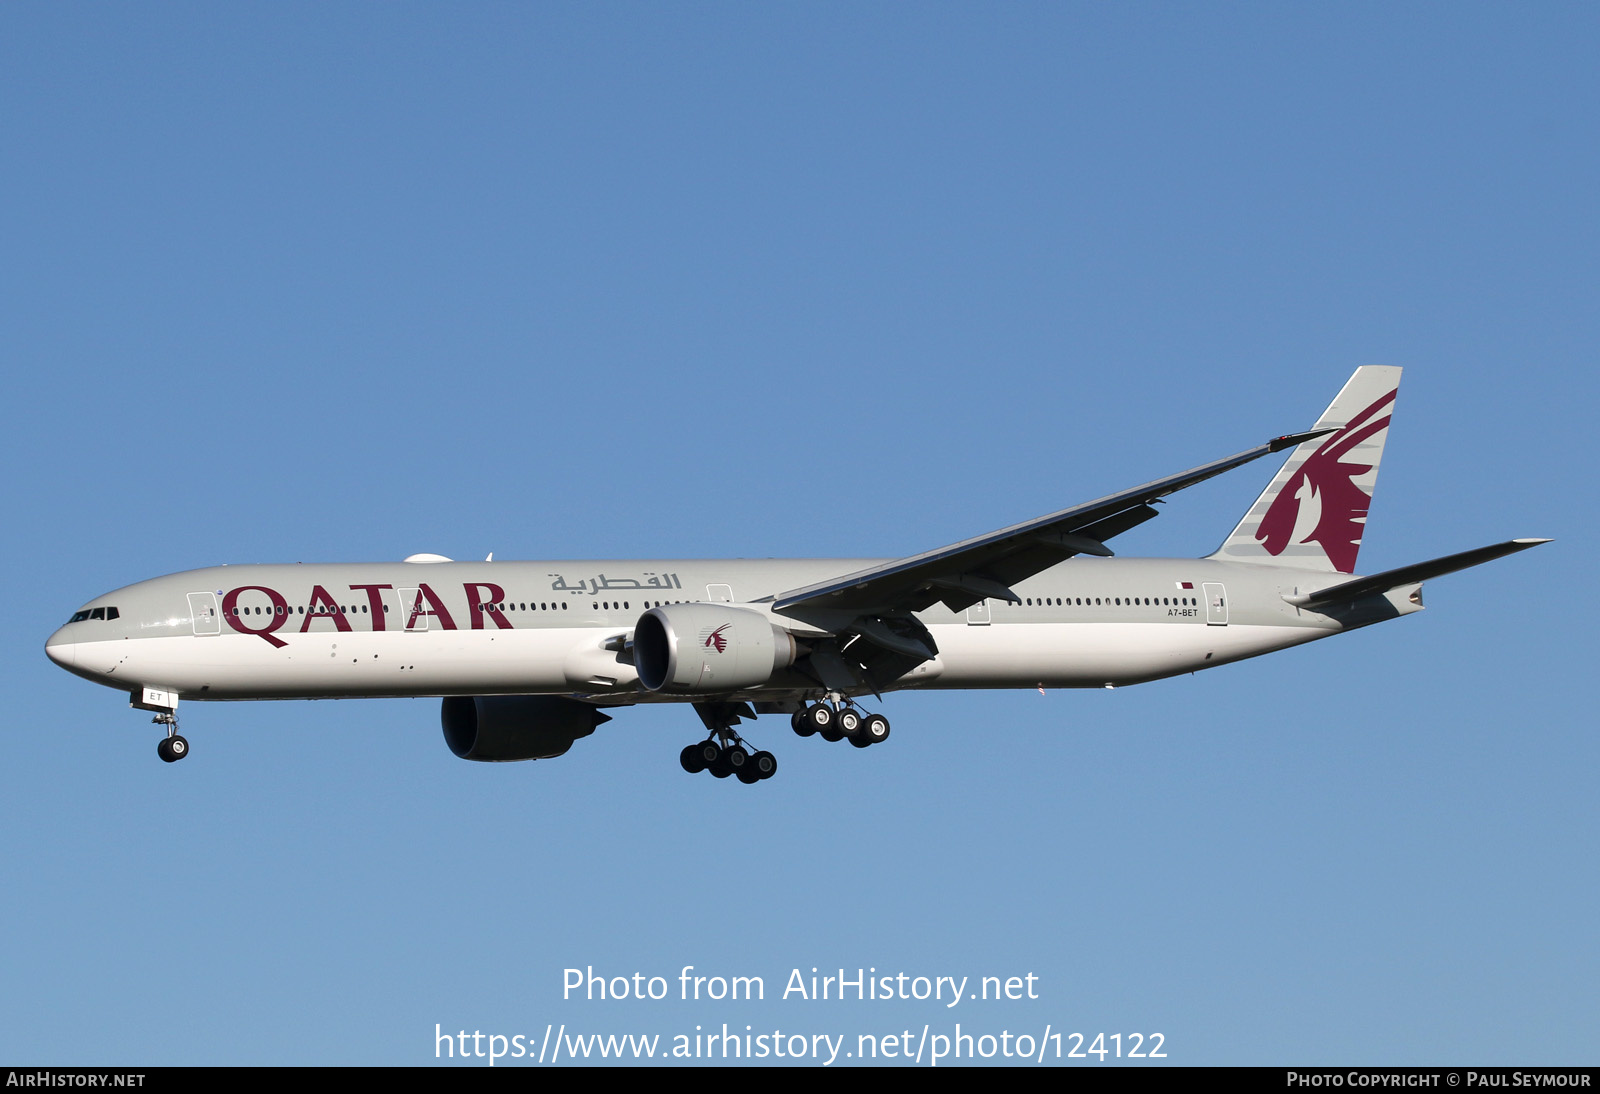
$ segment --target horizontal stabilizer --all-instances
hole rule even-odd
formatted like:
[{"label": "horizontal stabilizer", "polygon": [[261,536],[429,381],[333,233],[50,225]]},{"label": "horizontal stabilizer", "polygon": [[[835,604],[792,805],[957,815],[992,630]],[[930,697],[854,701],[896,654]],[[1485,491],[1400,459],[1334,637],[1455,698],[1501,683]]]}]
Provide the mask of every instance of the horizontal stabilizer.
[{"label": "horizontal stabilizer", "polygon": [[1286,601],[1299,607],[1312,608],[1338,602],[1351,602],[1474,566],[1548,542],[1548,538],[1522,538],[1434,559],[1346,582],[1310,593],[1283,597]]}]

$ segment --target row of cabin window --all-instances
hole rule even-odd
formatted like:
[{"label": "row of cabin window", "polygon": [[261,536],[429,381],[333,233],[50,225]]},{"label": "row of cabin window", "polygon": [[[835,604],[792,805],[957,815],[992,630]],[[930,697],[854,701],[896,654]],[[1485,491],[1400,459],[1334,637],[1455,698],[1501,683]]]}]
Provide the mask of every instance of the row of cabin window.
[{"label": "row of cabin window", "polygon": [[[326,616],[336,614],[364,614],[369,612],[368,605],[348,606],[340,605],[336,610],[326,607],[313,607],[309,614]],[[285,614],[281,611],[267,611],[258,606],[253,609],[249,607],[231,609],[233,615]],[[567,604],[551,604],[521,605],[521,610],[567,610]],[[503,604],[478,605],[479,610],[488,611],[507,611],[507,605]],[[307,607],[299,606],[292,614],[307,614]],[[388,613],[391,607],[387,603],[383,607],[383,612]],[[519,608],[514,603],[510,608]]]},{"label": "row of cabin window", "polygon": [[505,612],[515,610],[522,611],[567,610],[568,606],[565,602],[559,603],[507,603],[493,603],[477,605],[478,610],[490,612]]},{"label": "row of cabin window", "polygon": [[[507,603],[478,604],[479,611],[504,612],[512,610],[567,610],[568,606],[565,602],[559,604]],[[595,602],[594,608],[607,611],[616,610],[631,610],[631,602]],[[662,606],[669,603],[682,603],[686,601],[645,601],[641,606],[646,609]]]},{"label": "row of cabin window", "polygon": [[[1087,598],[1052,598],[1026,598],[1026,606],[1101,606],[1103,599],[1106,606],[1140,606],[1141,598]],[[1142,601],[1143,606],[1197,606],[1198,602],[1195,598],[1144,597]]]},{"label": "row of cabin window", "polygon": [[[503,612],[510,610],[568,610],[567,602],[558,603],[503,603],[478,605],[479,610]],[[116,606],[81,610],[74,614],[68,622],[77,622],[94,619],[114,620],[121,616]],[[1026,598],[1026,606],[1085,606],[1085,598],[1059,598],[1048,598]],[[1141,602],[1146,606],[1198,606],[1195,598],[1146,598]],[[233,615],[284,614],[280,612],[268,613],[258,606],[253,609],[236,607],[231,610]],[[365,605],[347,607],[342,605],[337,607],[337,614],[367,613],[369,608]],[[603,602],[600,606],[605,610],[631,610],[630,602]],[[1117,606],[1140,604],[1140,598],[1104,598]],[[331,609],[313,607],[311,615],[331,615],[336,613]],[[646,602],[645,607],[658,607],[667,602]],[[307,607],[299,606],[296,610],[297,614],[307,614]],[[1092,598],[1091,606],[1100,605],[1103,598]],[[385,614],[391,610],[386,603],[383,607]]]},{"label": "row of cabin window", "polygon": [[[488,612],[569,610],[567,602],[530,603],[504,603],[477,604],[478,610]],[[339,605],[336,612],[328,607],[313,607],[309,614],[316,615],[349,614],[368,613],[368,605],[348,606]],[[280,611],[272,612],[259,606],[252,608],[248,607],[231,609],[233,615],[284,614]],[[600,606],[604,610],[631,610],[631,602],[604,602]],[[78,621],[84,618],[100,618],[100,614],[92,614],[86,611],[77,613],[71,621]],[[299,605],[292,614],[307,614],[308,608]],[[665,602],[647,603],[645,607],[660,606]],[[115,607],[110,609],[110,618],[117,618]],[[386,603],[383,607],[385,614],[391,610]],[[100,613],[103,609],[93,609],[94,613]]]},{"label": "row of cabin window", "polygon": [[[351,614],[366,613],[369,608],[365,605],[347,607],[340,604],[337,609],[313,606],[309,613],[313,615],[328,616],[335,614]],[[236,607],[230,610],[232,615],[293,614],[308,614],[308,609],[304,606],[299,606],[297,610],[284,611],[280,609],[269,612],[258,606],[253,609],[249,607]],[[387,603],[383,608],[384,613],[390,612]]]},{"label": "row of cabin window", "polygon": [[[1106,606],[1138,606],[1141,602],[1140,598],[1088,598],[1090,603],[1085,605],[1085,598],[1025,598],[1026,606],[1099,606],[1104,601]],[[480,611],[496,612],[540,610],[568,610],[568,603],[493,603],[476,605]],[[103,618],[114,619],[119,617],[117,607],[79,611],[69,622]],[[1141,599],[1144,606],[1197,606],[1198,602],[1195,598],[1146,598]],[[326,607],[312,609],[311,614],[320,615],[368,613],[369,608],[365,605],[347,607],[340,605],[336,612]],[[631,602],[603,602],[598,605],[603,610],[631,610]],[[231,612],[236,616],[252,614],[273,614],[258,606],[253,609],[234,607]],[[680,602],[645,602],[645,608],[658,607],[665,603]],[[302,615],[307,613],[306,607],[300,605],[295,611]],[[386,603],[383,607],[385,614],[391,609]]]}]

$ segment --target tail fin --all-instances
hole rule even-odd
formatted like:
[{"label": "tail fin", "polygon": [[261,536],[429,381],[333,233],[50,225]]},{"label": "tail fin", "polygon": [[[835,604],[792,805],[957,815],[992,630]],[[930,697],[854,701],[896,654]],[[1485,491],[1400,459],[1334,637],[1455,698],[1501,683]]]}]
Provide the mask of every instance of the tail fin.
[{"label": "tail fin", "polygon": [[1274,479],[1211,558],[1329,572],[1354,573],[1402,369],[1388,366],[1359,367],[1318,421],[1314,429],[1336,431],[1302,443],[1292,453]]}]

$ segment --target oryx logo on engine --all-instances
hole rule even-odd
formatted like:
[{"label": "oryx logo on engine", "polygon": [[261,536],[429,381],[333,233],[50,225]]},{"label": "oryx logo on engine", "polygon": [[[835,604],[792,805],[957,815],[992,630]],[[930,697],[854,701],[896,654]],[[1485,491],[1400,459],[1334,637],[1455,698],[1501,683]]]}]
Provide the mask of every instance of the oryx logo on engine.
[{"label": "oryx logo on engine", "polygon": [[714,628],[705,628],[700,633],[702,648],[713,650],[718,654],[725,653],[728,643],[728,639],[724,632],[732,626],[731,622]]}]

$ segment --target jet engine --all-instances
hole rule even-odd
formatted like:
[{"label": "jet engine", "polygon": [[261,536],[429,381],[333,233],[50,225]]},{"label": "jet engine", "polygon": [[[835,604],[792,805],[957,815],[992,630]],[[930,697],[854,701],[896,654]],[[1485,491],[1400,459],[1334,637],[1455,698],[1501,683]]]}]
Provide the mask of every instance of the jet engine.
[{"label": "jet engine", "polygon": [[442,699],[441,720],[446,744],[457,757],[470,760],[498,762],[558,757],[568,751],[576,739],[590,735],[598,725],[611,719],[591,705],[556,696],[455,696]]},{"label": "jet engine", "polygon": [[724,604],[682,603],[657,607],[641,615],[633,635],[634,660],[641,684],[650,691],[680,694],[706,694],[727,692],[763,684],[778,670],[794,663],[798,652],[794,638],[759,612]]}]

